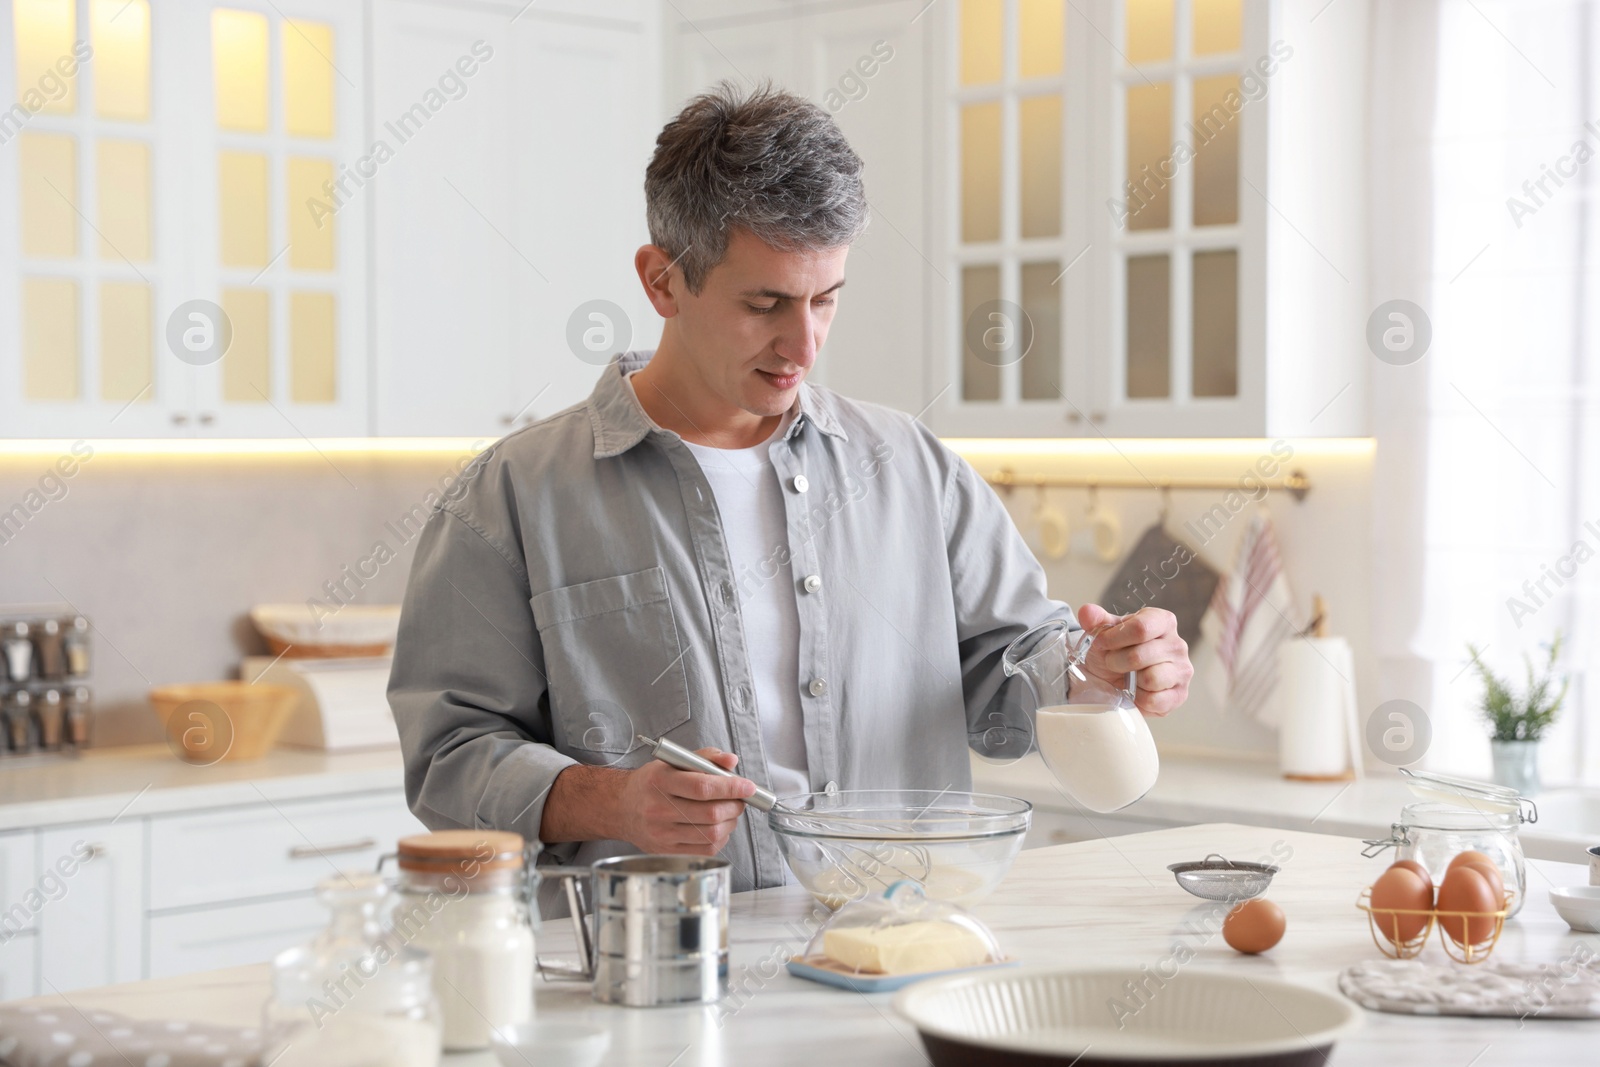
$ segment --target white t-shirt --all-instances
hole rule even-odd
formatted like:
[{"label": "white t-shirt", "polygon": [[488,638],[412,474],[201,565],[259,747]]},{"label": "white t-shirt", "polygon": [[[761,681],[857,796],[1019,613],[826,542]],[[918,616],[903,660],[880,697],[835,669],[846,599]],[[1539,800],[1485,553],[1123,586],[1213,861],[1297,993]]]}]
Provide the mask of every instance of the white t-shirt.
[{"label": "white t-shirt", "polygon": [[695,456],[712,490],[721,518],[735,583],[772,790],[780,796],[810,792],[799,678],[800,627],[794,578],[788,563],[779,564],[781,550],[789,544],[782,487],[768,456],[770,443],[784,434],[795,416],[792,407],[766,442],[744,449],[723,449],[683,441]]}]

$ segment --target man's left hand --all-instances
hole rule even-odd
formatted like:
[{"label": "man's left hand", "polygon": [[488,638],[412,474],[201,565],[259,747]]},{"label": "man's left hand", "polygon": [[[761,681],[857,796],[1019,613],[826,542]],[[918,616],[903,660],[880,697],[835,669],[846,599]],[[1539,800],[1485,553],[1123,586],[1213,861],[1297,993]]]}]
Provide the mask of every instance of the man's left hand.
[{"label": "man's left hand", "polygon": [[1186,701],[1193,670],[1186,643],[1178,634],[1175,616],[1169,611],[1147,606],[1132,614],[1119,617],[1092,603],[1080,606],[1076,616],[1084,630],[1092,632],[1105,626],[1093,641],[1083,670],[1116,689],[1126,686],[1128,672],[1136,672],[1136,703],[1143,714],[1163,717]]}]

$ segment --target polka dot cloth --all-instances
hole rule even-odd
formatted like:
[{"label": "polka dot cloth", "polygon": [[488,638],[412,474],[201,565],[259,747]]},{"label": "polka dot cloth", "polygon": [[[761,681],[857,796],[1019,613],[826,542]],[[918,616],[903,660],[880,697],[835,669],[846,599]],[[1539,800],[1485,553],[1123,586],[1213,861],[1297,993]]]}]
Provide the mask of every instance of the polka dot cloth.
[{"label": "polka dot cloth", "polygon": [[0,1006],[0,1067],[260,1067],[262,1048],[260,1032],[178,1021],[140,1021],[101,1011],[79,1013],[69,1008],[26,1004]]}]

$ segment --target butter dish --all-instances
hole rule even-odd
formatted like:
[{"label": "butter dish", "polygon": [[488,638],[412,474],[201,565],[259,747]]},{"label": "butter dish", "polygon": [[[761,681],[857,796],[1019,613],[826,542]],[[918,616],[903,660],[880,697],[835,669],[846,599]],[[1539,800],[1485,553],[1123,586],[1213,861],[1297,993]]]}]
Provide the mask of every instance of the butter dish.
[{"label": "butter dish", "polygon": [[956,904],[928,899],[919,883],[901,879],[881,893],[844,905],[811,939],[803,953],[789,960],[786,968],[795,976],[859,992],[886,992],[931,977],[1016,963],[1003,955],[990,929]]}]

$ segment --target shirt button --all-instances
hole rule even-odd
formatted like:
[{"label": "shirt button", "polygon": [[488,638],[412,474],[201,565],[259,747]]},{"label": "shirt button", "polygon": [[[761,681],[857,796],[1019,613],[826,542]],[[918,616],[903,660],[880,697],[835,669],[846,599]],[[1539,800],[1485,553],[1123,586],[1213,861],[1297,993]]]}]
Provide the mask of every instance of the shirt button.
[{"label": "shirt button", "polygon": [[800,493],[805,493],[809,488],[809,480],[803,475],[797,475],[793,477],[791,484],[795,492]]},{"label": "shirt button", "polygon": [[802,584],[805,591],[809,593],[816,593],[822,586],[822,581],[819,575],[813,574],[805,577]]},{"label": "shirt button", "polygon": [[825,680],[821,678],[815,678],[808,684],[808,692],[815,697],[821,697],[827,691],[827,685]]}]

